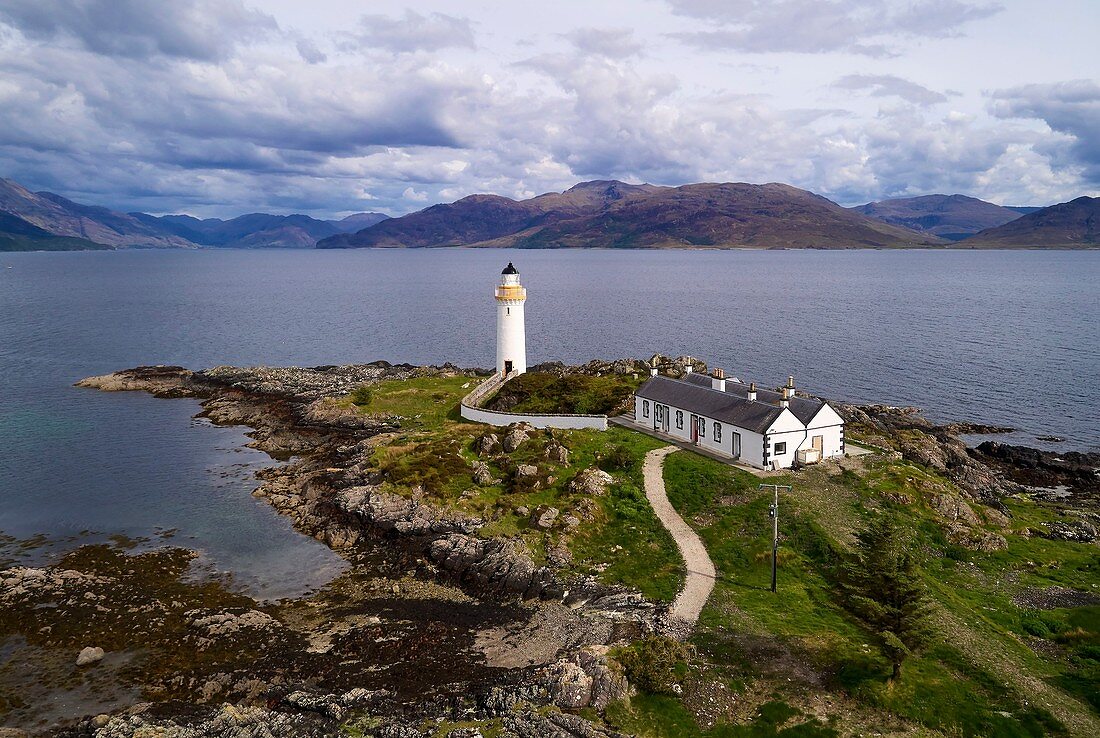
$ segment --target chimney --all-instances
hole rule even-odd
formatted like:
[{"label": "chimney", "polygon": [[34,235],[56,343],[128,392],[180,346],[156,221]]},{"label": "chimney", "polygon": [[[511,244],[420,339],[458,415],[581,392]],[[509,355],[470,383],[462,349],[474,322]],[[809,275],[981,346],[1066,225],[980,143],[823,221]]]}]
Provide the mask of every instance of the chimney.
[{"label": "chimney", "polygon": [[784,387],[782,392],[783,398],[788,400],[794,397],[795,393],[794,379],[793,375],[788,377],[787,385]]},{"label": "chimney", "polygon": [[785,393],[780,399],[779,406],[782,408],[789,408],[790,402],[788,398]]},{"label": "chimney", "polygon": [[693,365],[689,364],[685,366],[684,370],[684,374],[691,374],[693,371]]},{"label": "chimney", "polygon": [[658,369],[656,366],[652,366],[649,371],[649,375],[652,377],[656,377],[658,374]]},{"label": "chimney", "polygon": [[751,402],[755,402],[757,399],[757,395],[755,382],[751,382],[749,386],[748,394],[747,399]]},{"label": "chimney", "polygon": [[724,370],[720,368],[715,368],[713,371],[711,383],[712,389],[724,392],[725,390],[725,379]]}]

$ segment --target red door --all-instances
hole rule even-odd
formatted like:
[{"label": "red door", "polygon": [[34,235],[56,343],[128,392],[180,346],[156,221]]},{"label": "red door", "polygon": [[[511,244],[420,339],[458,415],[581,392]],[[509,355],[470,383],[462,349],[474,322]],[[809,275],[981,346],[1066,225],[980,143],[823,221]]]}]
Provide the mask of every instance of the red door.
[{"label": "red door", "polygon": [[693,444],[697,444],[699,439],[698,426],[698,416],[694,415],[691,415],[691,439]]}]

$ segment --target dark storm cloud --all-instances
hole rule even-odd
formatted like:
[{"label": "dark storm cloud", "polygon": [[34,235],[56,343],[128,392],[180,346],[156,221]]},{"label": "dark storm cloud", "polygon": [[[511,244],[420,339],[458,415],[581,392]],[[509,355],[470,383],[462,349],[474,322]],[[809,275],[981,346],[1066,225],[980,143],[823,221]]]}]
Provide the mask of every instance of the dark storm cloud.
[{"label": "dark storm cloud", "polygon": [[360,49],[366,51],[381,49],[395,53],[437,50],[447,48],[476,48],[472,25],[468,19],[439,13],[423,15],[408,9],[404,15],[397,18],[383,15],[363,15],[357,30],[348,34],[349,40],[343,45],[347,49]]},{"label": "dark storm cloud", "polygon": [[277,24],[271,16],[245,7],[241,0],[191,0],[187,2],[158,2],[151,4],[143,0],[1,0],[0,5],[0,21],[16,28],[29,38],[45,40],[63,39],[73,41],[98,54],[145,59],[157,55],[209,61],[227,58],[239,42],[252,40],[277,31]]},{"label": "dark storm cloud", "polygon": [[1054,131],[1071,138],[1063,148],[1053,143],[1046,148],[1053,156],[1058,154],[1068,159],[1067,163],[1082,167],[1092,183],[1100,182],[1100,84],[1092,80],[1077,80],[1054,84],[1032,84],[994,92],[992,96],[992,113],[1000,118],[1025,118],[1042,120]]},{"label": "dark storm cloud", "polygon": [[892,39],[903,37],[941,37],[955,35],[962,24],[998,13],[1001,8],[996,5],[977,5],[959,0],[916,0],[909,2],[884,0],[668,0],[675,13],[705,21],[716,26],[709,29],[669,34],[681,41],[699,48],[716,50],[727,49],[758,53],[773,52],[823,53],[840,51],[876,57],[892,56],[897,53]]},{"label": "dark storm cloud", "polygon": [[844,76],[835,82],[834,86],[842,89],[855,90],[868,90],[870,95],[878,97],[896,96],[906,101],[917,105],[926,106],[947,101],[947,95],[929,89],[912,81],[892,75],[853,74]]}]

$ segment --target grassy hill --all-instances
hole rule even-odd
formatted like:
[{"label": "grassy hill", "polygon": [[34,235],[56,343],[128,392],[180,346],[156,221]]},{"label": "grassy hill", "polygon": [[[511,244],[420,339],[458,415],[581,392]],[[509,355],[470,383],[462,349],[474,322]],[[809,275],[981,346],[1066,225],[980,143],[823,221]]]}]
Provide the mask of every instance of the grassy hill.
[{"label": "grassy hill", "polygon": [[[1088,736],[1100,734],[1100,554],[1096,545],[1043,537],[1044,525],[1064,517],[1058,506],[1018,495],[1004,499],[1001,508],[981,505],[945,475],[886,451],[766,479],[683,450],[666,459],[665,480],[670,501],[703,538],[719,577],[696,630],[680,695],[640,693],[588,718],[644,738],[889,735],[894,736]],[[658,601],[670,601],[683,583],[684,569],[672,542],[645,501],[640,469],[646,452],[664,444],[631,430],[537,432],[513,453],[478,451],[497,436],[484,426],[462,422],[453,406],[472,384],[461,378],[386,383],[357,399],[363,411],[412,417],[389,445],[378,450],[376,464],[393,490],[420,489],[435,504],[491,519],[480,535],[511,537],[540,564],[553,562],[560,575],[581,574],[632,587]],[[890,666],[860,622],[839,603],[836,575],[861,526],[883,513],[898,516],[910,534],[931,600],[936,637],[929,647],[906,661],[899,680],[891,681]],[[627,378],[587,377],[571,384],[536,374],[506,401],[573,412],[596,396],[614,401]],[[771,492],[758,489],[760,481],[793,485],[794,493],[782,496],[778,592],[770,592]],[[599,466],[616,479],[605,495],[586,496],[571,483],[581,470]],[[550,505],[583,521],[575,528],[535,529],[526,513]],[[470,489],[470,464],[482,459],[497,482]],[[896,437],[875,436],[876,442],[902,446],[919,433],[911,429]],[[521,480],[515,470],[524,463],[538,468],[535,476]],[[559,446],[569,451],[567,463],[550,451]],[[957,536],[960,525],[974,535]],[[1004,544],[974,545],[984,539]]]},{"label": "grassy hill", "polygon": [[[682,699],[646,694],[608,712],[611,723],[642,736],[847,735],[870,729],[889,735],[1032,736],[1053,735],[1095,735],[1100,722],[1100,606],[1021,608],[1021,600],[1054,587],[1090,592],[1097,586],[1100,552],[1092,545],[1048,540],[1030,534],[1030,527],[1057,516],[1026,498],[1008,501],[1013,520],[1005,534],[1007,549],[990,552],[971,551],[950,542],[926,500],[932,490],[951,486],[944,478],[906,462],[880,458],[842,470],[829,465],[766,481],[794,484],[794,494],[782,500],[779,593],[770,592],[770,493],[757,490],[758,477],[683,451],[668,458],[665,474],[670,501],[703,537],[720,576],[692,642],[697,649]],[[867,517],[887,512],[901,516],[915,536],[941,637],[923,653],[908,660],[899,681],[890,683],[887,661],[876,652],[863,628],[838,604],[832,579],[835,566],[851,547],[852,533]],[[786,732],[747,729],[739,722],[764,717],[778,702],[791,710]]]}]

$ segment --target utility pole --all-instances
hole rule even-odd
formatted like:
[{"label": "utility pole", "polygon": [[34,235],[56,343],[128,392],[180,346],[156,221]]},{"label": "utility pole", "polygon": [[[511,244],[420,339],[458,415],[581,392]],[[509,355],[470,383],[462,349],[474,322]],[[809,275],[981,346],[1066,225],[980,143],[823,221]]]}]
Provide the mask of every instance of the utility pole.
[{"label": "utility pole", "polygon": [[777,558],[779,535],[778,537],[779,490],[784,489],[789,495],[793,488],[789,485],[778,485],[760,484],[757,488],[762,489],[770,488],[774,491],[774,501],[768,510],[773,521],[772,573],[771,580],[771,592],[777,592]]}]

